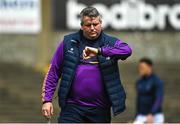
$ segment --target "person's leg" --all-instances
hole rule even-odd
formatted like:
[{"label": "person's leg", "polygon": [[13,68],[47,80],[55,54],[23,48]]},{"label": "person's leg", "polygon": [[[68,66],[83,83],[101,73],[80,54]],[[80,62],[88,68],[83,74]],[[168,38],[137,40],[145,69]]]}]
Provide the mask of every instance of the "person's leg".
[{"label": "person's leg", "polygon": [[110,123],[111,121],[111,113],[110,108],[105,109],[94,107],[89,107],[86,112],[86,117],[90,123]]},{"label": "person's leg", "polygon": [[83,111],[80,110],[78,106],[74,105],[66,105],[66,106],[65,108],[61,110],[60,115],[58,119],[58,123],[82,123],[84,122]]},{"label": "person's leg", "polygon": [[156,124],[163,124],[164,122],[164,114],[160,113],[154,115],[154,119],[153,123]]}]

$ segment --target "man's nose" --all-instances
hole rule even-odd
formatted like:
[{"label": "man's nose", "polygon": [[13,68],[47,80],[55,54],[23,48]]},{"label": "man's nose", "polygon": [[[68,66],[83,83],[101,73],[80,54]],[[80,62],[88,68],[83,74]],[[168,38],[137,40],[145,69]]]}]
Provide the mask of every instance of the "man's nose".
[{"label": "man's nose", "polygon": [[91,30],[94,30],[94,26],[95,25],[91,24]]}]

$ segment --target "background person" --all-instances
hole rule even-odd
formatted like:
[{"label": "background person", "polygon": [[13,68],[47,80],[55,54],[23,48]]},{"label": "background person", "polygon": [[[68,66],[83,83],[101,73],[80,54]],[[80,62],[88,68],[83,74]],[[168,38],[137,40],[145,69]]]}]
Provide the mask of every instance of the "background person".
[{"label": "background person", "polygon": [[135,124],[151,123],[163,123],[164,121],[164,116],[162,111],[163,93],[163,83],[159,78],[153,71],[153,62],[148,58],[142,58],[139,62],[139,66],[138,68],[140,77],[136,84],[137,96],[137,101],[136,105],[137,109],[136,117],[134,123]]}]

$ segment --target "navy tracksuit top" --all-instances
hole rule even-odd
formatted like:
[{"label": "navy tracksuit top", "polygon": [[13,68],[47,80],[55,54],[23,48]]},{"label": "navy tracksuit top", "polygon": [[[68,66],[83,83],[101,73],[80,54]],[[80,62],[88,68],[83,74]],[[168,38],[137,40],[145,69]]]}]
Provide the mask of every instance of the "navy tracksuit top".
[{"label": "navy tracksuit top", "polygon": [[147,77],[143,77],[139,79],[136,83],[137,97],[137,102],[136,106],[137,112],[136,114],[140,114],[144,115],[151,114],[161,113],[162,111],[163,92],[163,83],[155,74],[151,74],[151,75]]}]

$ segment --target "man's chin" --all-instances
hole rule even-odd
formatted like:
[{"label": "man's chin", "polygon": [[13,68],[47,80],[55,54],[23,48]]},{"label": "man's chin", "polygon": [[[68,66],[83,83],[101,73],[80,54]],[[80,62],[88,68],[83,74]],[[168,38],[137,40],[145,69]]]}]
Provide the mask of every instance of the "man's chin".
[{"label": "man's chin", "polygon": [[88,36],[92,39],[94,39],[98,38],[98,36],[96,33],[95,35],[92,35]]}]

